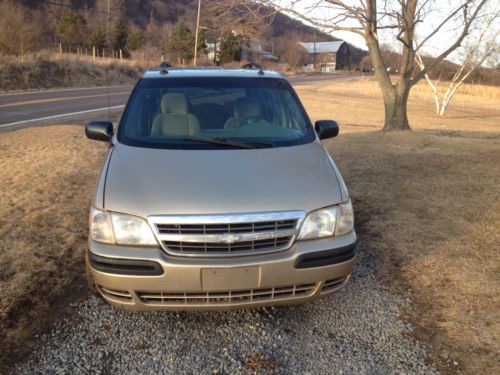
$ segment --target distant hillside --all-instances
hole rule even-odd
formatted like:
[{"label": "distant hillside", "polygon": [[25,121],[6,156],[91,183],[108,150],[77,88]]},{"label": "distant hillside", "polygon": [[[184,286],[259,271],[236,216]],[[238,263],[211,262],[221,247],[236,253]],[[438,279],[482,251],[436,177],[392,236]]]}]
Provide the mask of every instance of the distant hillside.
[{"label": "distant hillside", "polygon": [[[91,31],[95,30],[96,26],[103,23],[106,16],[108,1],[111,9],[110,15],[112,19],[125,14],[130,24],[145,30],[152,21],[161,26],[173,26],[177,21],[182,19],[192,30],[195,26],[198,0],[10,0],[30,8],[38,10],[43,16],[45,30],[39,33],[45,36],[37,44],[42,45],[46,44],[46,40],[51,37],[54,41],[56,33],[55,26],[62,15],[70,10],[79,10],[87,17]],[[282,51],[287,49],[292,41],[334,41],[339,39],[280,13],[276,13],[270,20],[265,22],[254,30],[256,38],[263,42],[266,50],[280,52],[279,43]],[[214,9],[221,4],[216,0],[202,0],[202,25],[220,29],[227,26],[232,20],[220,21],[214,15]],[[350,45],[354,64],[359,64],[362,58],[366,55],[365,51]],[[250,15],[243,9],[238,17],[247,22],[253,22]],[[261,8],[262,13],[273,12],[269,9]]]}]

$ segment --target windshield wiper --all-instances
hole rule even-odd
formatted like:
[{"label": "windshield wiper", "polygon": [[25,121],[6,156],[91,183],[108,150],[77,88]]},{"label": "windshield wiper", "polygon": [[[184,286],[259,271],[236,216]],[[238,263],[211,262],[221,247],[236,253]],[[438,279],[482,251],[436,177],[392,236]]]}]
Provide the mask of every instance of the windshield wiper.
[{"label": "windshield wiper", "polygon": [[274,142],[270,141],[257,140],[249,138],[247,138],[244,140],[249,142],[248,143],[252,144],[268,146],[272,147],[276,147],[276,145]]},{"label": "windshield wiper", "polygon": [[218,137],[214,138],[203,137],[191,136],[184,136],[183,139],[189,141],[200,142],[218,144],[230,146],[239,148],[248,149],[255,149],[255,146],[248,144],[230,141],[225,138]]}]

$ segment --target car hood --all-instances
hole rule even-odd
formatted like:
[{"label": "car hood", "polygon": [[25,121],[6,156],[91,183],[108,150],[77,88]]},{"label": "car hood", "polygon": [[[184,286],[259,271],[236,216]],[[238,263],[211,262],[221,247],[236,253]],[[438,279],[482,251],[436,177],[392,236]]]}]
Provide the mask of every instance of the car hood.
[{"label": "car hood", "polygon": [[135,215],[145,218],[150,215],[171,214],[208,214],[258,212],[298,210],[309,211],[342,202],[339,183],[325,150],[318,141],[309,144],[290,147],[253,149],[193,150],[172,150],[141,148],[118,144],[114,147],[108,166],[104,192],[104,209]]}]

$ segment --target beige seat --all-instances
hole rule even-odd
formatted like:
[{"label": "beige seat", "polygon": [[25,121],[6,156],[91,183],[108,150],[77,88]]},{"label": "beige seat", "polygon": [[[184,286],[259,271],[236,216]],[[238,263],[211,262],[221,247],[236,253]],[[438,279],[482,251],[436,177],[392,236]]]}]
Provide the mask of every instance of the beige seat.
[{"label": "beige seat", "polygon": [[186,96],[180,93],[168,93],[163,96],[161,102],[161,109],[162,113],[158,114],[154,119],[152,126],[151,133],[152,136],[184,135],[193,135],[199,132],[200,128],[198,120],[196,116],[188,112],[188,104]]},{"label": "beige seat", "polygon": [[240,127],[246,120],[257,117],[261,116],[261,110],[260,105],[257,101],[250,99],[240,99],[234,102],[233,107],[233,112],[234,116],[229,118],[226,122],[224,126],[225,129],[232,129]]}]

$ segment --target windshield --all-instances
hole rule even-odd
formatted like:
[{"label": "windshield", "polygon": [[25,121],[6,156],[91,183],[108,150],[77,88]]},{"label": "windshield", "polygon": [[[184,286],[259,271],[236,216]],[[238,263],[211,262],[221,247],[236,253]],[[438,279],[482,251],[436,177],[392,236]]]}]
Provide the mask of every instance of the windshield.
[{"label": "windshield", "polygon": [[118,139],[122,143],[133,146],[156,148],[193,149],[250,148],[282,147],[309,143],[315,139],[314,131],[306,114],[293,90],[285,79],[249,78],[198,77],[196,78],[176,78],[142,79],[137,85],[132,94],[119,126]]}]

